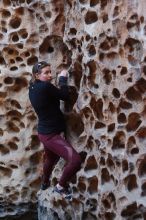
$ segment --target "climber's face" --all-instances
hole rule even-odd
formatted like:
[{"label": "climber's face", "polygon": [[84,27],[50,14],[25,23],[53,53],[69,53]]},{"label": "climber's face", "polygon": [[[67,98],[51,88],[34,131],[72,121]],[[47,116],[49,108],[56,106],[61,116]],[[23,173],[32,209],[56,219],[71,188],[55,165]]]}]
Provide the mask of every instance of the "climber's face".
[{"label": "climber's face", "polygon": [[36,74],[36,79],[38,79],[42,81],[51,81],[52,79],[51,69],[50,66],[47,66],[43,68],[39,71],[41,72]]}]

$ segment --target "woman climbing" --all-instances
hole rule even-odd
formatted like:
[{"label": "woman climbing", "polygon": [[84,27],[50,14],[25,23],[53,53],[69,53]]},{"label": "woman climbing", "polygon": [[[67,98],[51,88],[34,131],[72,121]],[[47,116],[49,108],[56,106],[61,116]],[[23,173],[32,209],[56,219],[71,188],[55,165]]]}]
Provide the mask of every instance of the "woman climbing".
[{"label": "woman climbing", "polygon": [[60,194],[65,198],[70,200],[72,198],[72,194],[69,187],[68,188],[68,183],[73,175],[80,169],[81,164],[81,160],[80,156],[71,145],[63,136],[62,138],[62,132],[64,133],[66,129],[65,120],[63,114],[60,109],[60,100],[65,101],[69,99],[69,89],[67,85],[67,71],[63,70],[59,75],[59,79],[58,88],[51,83],[52,80],[51,67],[47,62],[43,61],[35,64],[32,69],[33,79],[30,84],[29,91],[29,98],[32,105],[38,117],[38,136],[44,147],[44,155],[45,153],[43,168],[43,172],[41,189],[43,190],[47,189],[50,185],[50,177],[55,164],[56,164],[61,156],[67,163],[63,170],[61,177],[58,182],[54,189],[54,191]]}]

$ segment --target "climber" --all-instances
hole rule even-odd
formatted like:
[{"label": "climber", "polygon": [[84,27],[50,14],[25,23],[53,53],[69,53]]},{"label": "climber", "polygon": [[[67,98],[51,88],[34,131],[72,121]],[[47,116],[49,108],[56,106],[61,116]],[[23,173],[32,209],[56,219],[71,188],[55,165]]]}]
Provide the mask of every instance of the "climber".
[{"label": "climber", "polygon": [[74,174],[80,169],[81,165],[81,160],[80,156],[66,139],[61,135],[65,133],[66,128],[64,116],[60,108],[60,100],[65,101],[69,99],[69,88],[67,85],[67,70],[63,69],[59,75],[58,73],[58,87],[54,86],[51,82],[52,81],[51,66],[46,61],[42,61],[35,64],[32,69],[32,80],[29,87],[29,98],[32,105],[38,117],[38,136],[41,143],[42,141],[44,148],[44,155],[43,170],[41,190],[46,190],[50,185],[50,177],[53,169],[55,165],[58,161],[61,156],[67,163],[64,168],[61,177],[58,182],[53,191],[58,193],[65,198],[70,200],[72,197],[72,193],[68,184],[69,181]]}]

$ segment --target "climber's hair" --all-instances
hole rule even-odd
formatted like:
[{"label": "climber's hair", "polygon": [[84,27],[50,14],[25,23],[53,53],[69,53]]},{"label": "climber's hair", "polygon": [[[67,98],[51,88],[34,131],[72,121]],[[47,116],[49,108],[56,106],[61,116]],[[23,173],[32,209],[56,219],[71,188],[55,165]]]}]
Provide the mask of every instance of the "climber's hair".
[{"label": "climber's hair", "polygon": [[42,72],[41,71],[44,67],[49,66],[50,66],[50,64],[44,61],[40,61],[42,62],[38,62],[35,64],[34,65],[32,69],[32,71],[33,75],[37,74],[38,72],[38,74]]}]

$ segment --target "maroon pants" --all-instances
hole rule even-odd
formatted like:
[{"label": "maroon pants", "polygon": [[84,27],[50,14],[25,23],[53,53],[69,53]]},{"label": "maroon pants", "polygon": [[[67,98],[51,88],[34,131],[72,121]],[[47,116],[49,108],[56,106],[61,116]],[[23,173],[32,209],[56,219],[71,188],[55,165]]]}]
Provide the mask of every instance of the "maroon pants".
[{"label": "maroon pants", "polygon": [[80,156],[75,150],[61,135],[57,134],[52,134],[44,135],[40,134],[38,135],[40,140],[43,144],[44,145],[45,155],[43,169],[43,181],[46,183],[48,183],[53,169],[55,164],[57,163],[60,157],[62,157],[67,163],[67,164],[64,168],[62,175],[59,181],[59,184],[62,186],[66,186],[67,183],[70,179],[80,168],[81,164],[81,160]]}]

